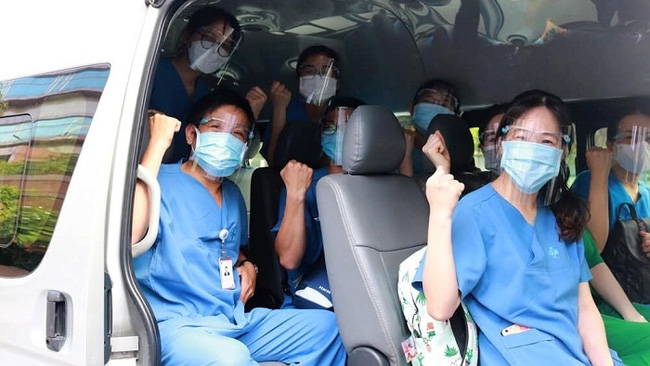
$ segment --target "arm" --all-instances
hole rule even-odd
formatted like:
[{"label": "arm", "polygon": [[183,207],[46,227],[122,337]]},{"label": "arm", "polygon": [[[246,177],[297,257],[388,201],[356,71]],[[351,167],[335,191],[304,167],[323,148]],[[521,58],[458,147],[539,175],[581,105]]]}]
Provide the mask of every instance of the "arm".
[{"label": "arm", "polygon": [[610,270],[605,263],[601,263],[591,268],[591,272],[593,277],[590,282],[593,287],[602,297],[608,303],[628,321],[643,322],[648,322],[634,307]]},{"label": "arm", "polygon": [[453,180],[453,176],[447,174],[441,169],[437,169],[435,173],[429,178],[426,184],[427,197],[431,208],[429,220],[428,239],[423,272],[423,289],[427,303],[427,312],[436,320],[445,320],[450,318],[460,303],[460,296],[455,267],[451,241],[452,223],[452,214],[459,198],[464,188],[463,184]]},{"label": "arm", "polygon": [[[180,130],[181,123],[177,119],[163,115],[155,111],[149,111],[155,113],[149,118],[150,130],[150,140],[142,159],[141,164],[146,168],[155,176],[157,176],[161,165],[164,153],[171,144],[174,133]],[[148,189],[145,183],[137,180],[135,189],[132,226],[132,245],[141,240],[147,232],[149,220],[149,194]]]},{"label": "arm", "polygon": [[283,267],[290,270],[298,267],[302,261],[307,245],[307,237],[305,219],[305,201],[306,193],[310,186],[313,174],[313,170],[307,166],[292,159],[280,173],[287,190],[285,210],[275,242],[275,249],[278,255],[280,263]]},{"label": "arm", "polygon": [[240,278],[241,285],[240,300],[245,304],[254,294],[256,282],[257,273],[253,264],[249,261],[243,263],[241,262],[248,259],[246,257],[241,250],[236,263],[241,263],[237,268]]},{"label": "arm", "polygon": [[590,215],[587,225],[595,241],[599,252],[602,252],[606,243],[609,231],[608,184],[608,178],[612,163],[613,155],[611,151],[597,147],[589,150],[586,154],[587,164],[591,173],[591,178],[589,184],[588,206]]},{"label": "arm", "polygon": [[414,145],[414,134],[408,131],[404,131],[404,135],[406,143],[405,153],[404,158],[398,169],[401,174],[408,176],[413,176],[414,172],[413,165],[413,159],[412,157]]},{"label": "arm", "polygon": [[605,330],[601,316],[594,302],[590,292],[588,284],[584,282],[579,283],[578,316],[578,330],[583,343],[584,350],[590,361],[594,366],[605,365],[613,365],[613,361],[610,354],[605,334]]},{"label": "arm", "polygon": [[271,87],[270,96],[273,107],[272,118],[271,135],[269,140],[269,144],[267,152],[267,161],[270,166],[273,166],[274,158],[274,154],[276,149],[279,136],[286,123],[286,110],[292,95],[287,88],[282,84],[276,81],[274,81]]}]

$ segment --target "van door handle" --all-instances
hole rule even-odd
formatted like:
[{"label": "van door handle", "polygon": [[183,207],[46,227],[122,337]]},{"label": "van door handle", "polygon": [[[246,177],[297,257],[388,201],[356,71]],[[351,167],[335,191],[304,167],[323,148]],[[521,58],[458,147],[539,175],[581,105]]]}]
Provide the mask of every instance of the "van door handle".
[{"label": "van door handle", "polygon": [[154,243],[158,234],[158,228],[160,216],[161,196],[160,186],[156,178],[147,168],[139,164],[137,172],[137,177],[145,183],[149,189],[150,199],[150,204],[149,211],[150,219],[147,233],[140,241],[132,245],[132,257],[135,258],[149,250]]},{"label": "van door handle", "polygon": [[50,290],[47,296],[46,336],[46,344],[49,349],[57,352],[64,346],[66,339],[66,324],[67,302],[66,298],[61,292]]}]

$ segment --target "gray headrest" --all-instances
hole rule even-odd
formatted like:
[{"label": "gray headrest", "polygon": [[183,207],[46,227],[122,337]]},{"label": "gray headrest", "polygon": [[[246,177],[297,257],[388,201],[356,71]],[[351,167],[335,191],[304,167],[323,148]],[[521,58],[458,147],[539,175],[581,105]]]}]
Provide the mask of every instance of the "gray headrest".
[{"label": "gray headrest", "polygon": [[405,139],[400,125],[397,119],[389,109],[383,106],[375,106],[365,105],[357,108],[351,115],[346,127],[343,146],[343,170],[350,174],[355,175],[385,173],[391,173],[397,170],[404,157],[405,149]]}]

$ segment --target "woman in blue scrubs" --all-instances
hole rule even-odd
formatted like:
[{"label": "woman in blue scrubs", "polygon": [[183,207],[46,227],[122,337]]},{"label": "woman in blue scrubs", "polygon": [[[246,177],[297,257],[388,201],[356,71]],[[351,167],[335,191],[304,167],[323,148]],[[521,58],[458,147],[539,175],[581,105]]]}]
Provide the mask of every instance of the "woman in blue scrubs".
[{"label": "woman in blue scrubs", "polygon": [[[186,129],[186,141],[192,148],[190,159],[173,164],[161,164],[164,153],[171,143],[175,131],[180,130],[180,121],[157,113],[150,120],[151,138],[141,164],[158,177],[161,190],[161,204],[159,230],[155,243],[149,250],[134,260],[135,273],[141,288],[154,312],[160,332],[163,365],[255,365],[262,361],[280,361],[290,365],[344,365],[346,356],[333,313],[325,310],[274,310],[258,308],[246,313],[243,306],[253,294],[257,270],[239,249],[248,242],[246,211],[244,201],[236,185],[226,178],[240,166],[251,135],[253,115],[246,98],[221,89],[197,101]],[[133,219],[133,242],[139,241],[147,231],[149,216],[148,194],[146,185],[139,181],[136,186]]]},{"label": "woman in blue scrubs", "polygon": [[567,108],[557,96],[541,91],[529,91],[516,96],[501,122],[497,137],[500,143],[502,174],[492,183],[467,195],[457,202],[464,186],[439,169],[427,182],[426,193],[431,207],[427,254],[414,280],[414,285],[422,285],[430,315],[439,320],[449,319],[463,300],[479,329],[479,354],[482,365],[557,365],[612,364],[602,321],[589,290],[588,282],[591,277],[585,258],[581,236],[585,223],[579,202],[567,188],[564,158],[569,151],[570,139],[567,132],[571,122]]},{"label": "woman in blue scrubs", "polygon": [[[650,110],[640,105],[620,111],[618,118],[613,118],[608,126],[607,133],[607,148],[592,147],[586,154],[586,159],[589,170],[580,173],[573,184],[572,190],[587,200],[591,216],[587,224],[597,245],[599,252],[603,251],[610,231],[613,227],[616,220],[616,212],[622,203],[634,204],[638,217],[643,218],[650,217],[650,189],[646,183],[644,173],[650,170],[650,162],[647,157],[650,152]],[[644,241],[643,250],[650,257],[650,234],[643,233]],[[629,219],[629,212],[625,209],[622,213],[622,219]]]}]

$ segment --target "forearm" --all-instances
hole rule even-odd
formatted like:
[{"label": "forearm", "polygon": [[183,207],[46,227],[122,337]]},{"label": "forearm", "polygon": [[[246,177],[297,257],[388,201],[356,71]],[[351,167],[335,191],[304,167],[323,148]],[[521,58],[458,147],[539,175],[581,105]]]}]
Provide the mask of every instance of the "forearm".
[{"label": "forearm", "polygon": [[442,218],[436,217],[431,213],[429,221],[427,252],[425,259],[423,277],[423,288],[425,296],[427,300],[427,311],[433,318],[441,321],[449,319],[453,314],[460,303],[460,298],[453,256],[451,240],[451,217]]},{"label": "forearm", "polygon": [[639,314],[632,304],[629,299],[612,273],[605,263],[602,263],[591,268],[591,272],[593,277],[590,283],[599,295],[619,313],[626,320],[636,319]]},{"label": "forearm", "polygon": [[305,207],[304,197],[292,197],[289,193],[287,197],[284,215],[277,235],[275,241],[275,248],[282,266],[289,270],[297,268],[300,264],[304,255],[307,240],[305,218]]},{"label": "forearm", "polygon": [[591,362],[594,366],[607,365],[613,365],[613,361],[610,354],[605,334],[602,318],[590,294],[588,285],[585,283],[580,283],[579,292],[579,302],[578,329],[583,345],[586,354]]},{"label": "forearm", "polygon": [[410,177],[414,175],[413,161],[411,152],[407,152],[404,157],[399,167],[399,172],[404,175]]},{"label": "forearm", "polygon": [[[133,211],[132,228],[132,244],[136,243],[142,239],[146,233],[148,228],[150,216],[149,210],[150,202],[149,191],[146,184],[138,179],[135,187]],[[141,164],[155,177],[157,177],[164,153],[166,149],[154,145],[148,147],[142,159]]]},{"label": "forearm", "polygon": [[593,237],[599,252],[602,252],[606,243],[609,232],[609,217],[607,176],[601,177],[591,175],[590,187],[588,199],[588,204],[590,215],[587,225]]},{"label": "forearm", "polygon": [[267,161],[271,167],[273,165],[275,152],[279,136],[282,130],[286,124],[286,108],[277,108],[274,106],[273,110],[271,135],[269,140],[269,144],[267,152]]}]

